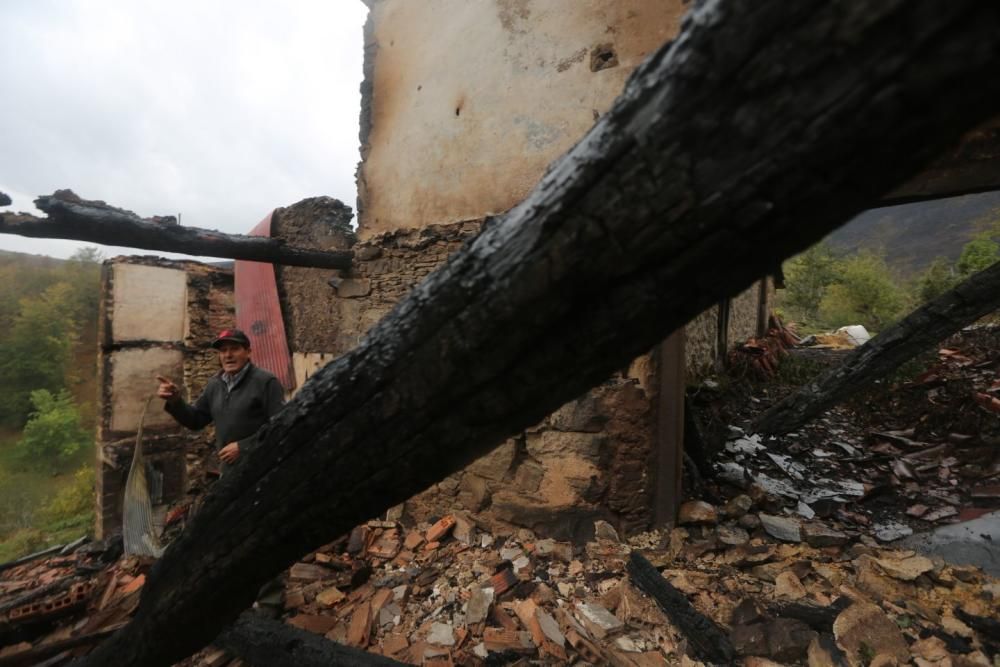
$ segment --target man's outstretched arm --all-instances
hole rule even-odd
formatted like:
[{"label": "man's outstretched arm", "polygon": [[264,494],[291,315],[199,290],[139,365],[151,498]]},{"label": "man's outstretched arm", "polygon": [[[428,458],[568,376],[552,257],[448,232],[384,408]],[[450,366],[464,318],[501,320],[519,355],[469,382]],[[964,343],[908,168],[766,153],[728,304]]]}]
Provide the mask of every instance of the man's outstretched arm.
[{"label": "man's outstretched arm", "polygon": [[208,407],[207,391],[202,394],[193,406],[187,403],[182,397],[179,387],[169,379],[162,376],[156,376],[160,383],[157,393],[158,397],[164,399],[164,409],[182,425],[193,430],[200,430],[213,421]]}]

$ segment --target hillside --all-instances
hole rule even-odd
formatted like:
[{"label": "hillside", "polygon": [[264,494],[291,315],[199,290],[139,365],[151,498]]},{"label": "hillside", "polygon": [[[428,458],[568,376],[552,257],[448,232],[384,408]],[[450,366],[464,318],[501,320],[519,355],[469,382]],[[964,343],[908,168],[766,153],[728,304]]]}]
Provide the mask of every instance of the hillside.
[{"label": "hillside", "polygon": [[909,278],[920,272],[939,256],[953,261],[958,258],[963,245],[990,222],[1000,219],[1000,191],[933,201],[869,210],[829,236],[828,240],[835,248],[849,252],[855,252],[861,249],[883,249],[888,262],[903,278]]},{"label": "hillside", "polygon": [[[56,542],[74,538],[88,531],[93,518],[93,432],[95,427],[97,375],[97,320],[100,289],[99,254],[93,249],[81,251],[67,260],[0,250],[0,562]],[[33,443],[66,445],[53,457],[46,448],[30,447],[24,424],[40,404],[50,406],[41,427],[35,428]],[[55,400],[64,389],[71,397],[69,408],[59,407]],[[34,392],[43,389],[49,392],[48,402],[35,403]]]}]

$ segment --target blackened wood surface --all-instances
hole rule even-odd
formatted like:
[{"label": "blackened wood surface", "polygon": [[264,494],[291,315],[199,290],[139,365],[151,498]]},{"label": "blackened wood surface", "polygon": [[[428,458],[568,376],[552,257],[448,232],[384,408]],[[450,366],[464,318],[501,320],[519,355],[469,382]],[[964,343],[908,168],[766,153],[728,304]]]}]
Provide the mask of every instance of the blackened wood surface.
[{"label": "blackened wood surface", "polygon": [[793,431],[831,407],[855,394],[872,382],[887,375],[915,356],[980,318],[1000,308],[1000,262],[966,279],[954,288],[914,311],[849,354],[841,364],[778,403],[762,415],[756,424],[756,429],[762,433],[778,434]]},{"label": "blackened wood surface", "polygon": [[91,633],[60,639],[47,643],[43,643],[24,651],[0,657],[0,667],[31,667],[39,665],[45,660],[73,648],[95,644],[111,635],[115,631],[111,629],[103,629]]},{"label": "blackened wood surface", "polygon": [[213,489],[199,513],[151,571],[133,624],[95,650],[89,665],[169,665],[206,643],[250,604],[258,587],[299,557],[451,474],[600,381],[722,298],[738,294],[782,259],[819,240],[958,139],[962,131],[1000,109],[1000,5],[991,0],[856,0],[832,3],[825,0],[710,0],[693,4],[679,36],[640,65],[611,109],[568,154],[555,163],[524,202],[496,220],[414,290],[351,351],[316,373],[262,433],[262,445]]},{"label": "blackened wood surface", "polygon": [[735,656],[735,650],[727,635],[713,620],[700,613],[693,607],[684,594],[671,585],[651,563],[637,552],[631,552],[627,569],[632,584],[652,598],[689,643],[698,658],[720,664],[731,664]]},{"label": "blackened wood surface", "polygon": [[299,266],[334,269],[348,269],[351,265],[352,252],[346,251],[322,251],[288,246],[281,239],[227,234],[217,231],[171,224],[172,218],[144,219],[129,211],[112,207],[100,202],[82,200],[70,191],[64,190],[35,200],[36,207],[48,214],[44,219],[25,214],[5,212],[0,213],[0,232],[30,237],[67,239],[144,249]]},{"label": "blackened wood surface", "polygon": [[333,665],[348,667],[402,667],[403,663],[375,654],[338,644],[321,636],[275,620],[267,619],[254,612],[245,612],[235,623],[220,634],[214,644],[237,656],[247,664],[256,667],[327,667]]}]

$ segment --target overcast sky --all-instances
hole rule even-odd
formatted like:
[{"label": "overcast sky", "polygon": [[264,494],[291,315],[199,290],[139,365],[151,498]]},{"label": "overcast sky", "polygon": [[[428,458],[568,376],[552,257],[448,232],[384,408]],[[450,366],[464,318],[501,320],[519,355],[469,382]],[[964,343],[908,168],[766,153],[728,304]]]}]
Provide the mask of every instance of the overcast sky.
[{"label": "overcast sky", "polygon": [[[33,210],[32,199],[60,188],[72,188],[78,195],[135,211],[142,217],[182,213],[182,224],[244,234],[271,210],[309,196],[330,195],[355,207],[354,171],[358,160],[358,121],[363,50],[362,29],[367,10],[360,0],[179,0],[148,2],[121,0],[0,0],[0,190],[13,197],[14,205],[4,210]],[[84,244],[0,235],[0,249],[65,257]],[[105,255],[146,252],[105,247]]]}]

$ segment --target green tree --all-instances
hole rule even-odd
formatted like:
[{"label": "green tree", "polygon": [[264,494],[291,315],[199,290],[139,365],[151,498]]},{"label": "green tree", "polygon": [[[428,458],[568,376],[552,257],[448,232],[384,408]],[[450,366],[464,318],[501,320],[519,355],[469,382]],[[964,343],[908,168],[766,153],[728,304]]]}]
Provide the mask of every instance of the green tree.
[{"label": "green tree", "polygon": [[55,395],[44,389],[32,391],[30,397],[34,410],[24,428],[23,435],[17,446],[23,459],[33,466],[55,468],[60,463],[72,457],[75,453],[88,444],[88,434],[81,424],[80,416],[69,393],[64,390]]},{"label": "green tree", "polygon": [[16,426],[22,425],[30,409],[30,398],[32,390],[41,389],[57,392],[67,386],[67,376],[72,349],[77,336],[72,310],[73,287],[67,283],[61,282],[50,286],[36,297],[21,299],[20,310],[0,347],[0,421]]},{"label": "green tree", "polygon": [[797,315],[814,321],[819,313],[819,308],[829,286],[838,280],[840,272],[839,262],[831,247],[822,241],[786,262],[783,268],[786,287],[784,298],[789,308]]},{"label": "green tree", "polygon": [[925,303],[934,299],[951,289],[959,282],[960,278],[955,268],[944,258],[940,257],[935,259],[917,279],[915,288],[917,300],[921,303]]},{"label": "green tree", "polygon": [[862,324],[876,333],[903,315],[908,304],[906,295],[882,256],[867,251],[841,262],[838,281],[829,286],[820,304],[820,317],[830,328],[853,324]]},{"label": "green tree", "polygon": [[67,303],[71,314],[78,327],[96,327],[100,298],[100,262],[102,257],[98,247],[87,247],[79,250],[70,257],[62,267],[60,272],[62,280],[72,286]]},{"label": "green tree", "polygon": [[964,279],[988,267],[1000,260],[1000,245],[993,238],[991,232],[986,232],[977,235],[964,246],[956,265],[957,273]]}]

